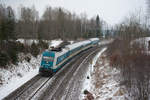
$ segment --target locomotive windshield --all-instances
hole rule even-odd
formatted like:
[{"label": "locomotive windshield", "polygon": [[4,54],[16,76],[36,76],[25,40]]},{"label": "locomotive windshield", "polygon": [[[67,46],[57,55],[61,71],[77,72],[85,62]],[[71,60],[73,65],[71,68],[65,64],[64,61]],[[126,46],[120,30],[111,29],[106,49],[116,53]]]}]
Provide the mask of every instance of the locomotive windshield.
[{"label": "locomotive windshield", "polygon": [[53,66],[54,59],[55,55],[55,53],[50,51],[47,51],[43,52],[43,58],[42,56],[41,66],[45,68],[49,68]]},{"label": "locomotive windshield", "polygon": [[53,62],[54,58],[53,57],[43,56],[43,60],[49,62]]}]

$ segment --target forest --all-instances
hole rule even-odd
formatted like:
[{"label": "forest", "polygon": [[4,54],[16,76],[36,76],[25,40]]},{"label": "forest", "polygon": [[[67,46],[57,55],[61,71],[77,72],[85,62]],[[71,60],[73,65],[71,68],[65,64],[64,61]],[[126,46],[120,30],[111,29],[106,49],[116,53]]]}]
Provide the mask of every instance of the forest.
[{"label": "forest", "polygon": [[[7,6],[3,4],[0,4],[0,66],[5,68],[7,64],[17,64],[18,60],[18,54],[21,53],[30,53],[35,57],[44,50],[48,48],[48,43],[44,42],[44,40],[48,40],[61,39],[65,41],[69,40],[84,39],[95,37],[103,38],[102,30],[102,26],[104,22],[102,19],[100,19],[99,15],[90,19],[87,18],[86,14],[81,14],[80,16],[67,10],[63,8],[53,8],[49,6],[44,11],[42,16],[39,16],[39,12],[38,12],[33,5],[31,8],[22,6],[18,8],[17,12],[14,11],[11,6]],[[34,43],[30,46],[16,41],[16,40],[21,39],[27,40],[30,39],[39,41],[38,44]]]},{"label": "forest", "polygon": [[0,40],[5,40],[18,38],[31,39],[42,39],[47,40],[56,39],[60,38],[64,40],[65,39],[75,39],[79,38],[98,37],[102,37],[102,26],[103,20],[100,19],[98,14],[97,16],[90,19],[87,18],[86,14],[81,14],[81,16],[77,15],[74,13],[72,13],[67,10],[63,8],[57,8],[47,7],[42,16],[39,16],[39,12],[36,10],[34,6],[30,8],[24,7],[20,7],[18,10],[17,14],[16,15],[14,11],[10,6],[6,7],[5,5],[0,5]]}]

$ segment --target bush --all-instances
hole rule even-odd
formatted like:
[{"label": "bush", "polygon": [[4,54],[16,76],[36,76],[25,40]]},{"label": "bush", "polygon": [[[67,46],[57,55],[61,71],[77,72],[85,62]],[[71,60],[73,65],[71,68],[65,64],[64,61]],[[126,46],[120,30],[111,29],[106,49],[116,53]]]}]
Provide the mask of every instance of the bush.
[{"label": "bush", "polygon": [[18,59],[18,52],[16,50],[12,49],[13,50],[9,50],[8,53],[12,63],[15,64],[17,63]]},{"label": "bush", "polygon": [[9,61],[10,59],[9,60],[9,55],[5,52],[0,51],[0,65],[1,67],[5,67]]},{"label": "bush", "polygon": [[[10,63],[17,64],[18,60],[18,53],[22,52],[26,54],[27,53],[31,53],[34,57],[38,57],[37,56],[40,52],[40,48],[45,49],[49,48],[48,47],[48,43],[47,43],[43,41],[41,41],[37,44],[36,44],[33,42],[31,46],[25,45],[19,42],[13,41],[1,41],[0,44],[0,65],[1,67],[5,67],[6,65]],[[26,58],[27,61],[30,62],[30,59],[32,58]]]},{"label": "bush", "polygon": [[21,43],[20,42],[16,42],[17,51],[20,52],[25,52],[24,49],[25,51],[25,46]]},{"label": "bush", "polygon": [[38,53],[39,55],[40,50],[38,46],[39,45],[37,45],[33,42],[31,46],[31,47],[30,51],[31,49],[31,54],[35,57],[37,57]]},{"label": "bush", "polygon": [[26,58],[25,56],[25,60],[28,62],[30,62],[31,58],[27,56]]},{"label": "bush", "polygon": [[45,41],[40,40],[38,44],[39,47],[44,49],[48,49],[48,43],[44,42]]},{"label": "bush", "polygon": [[16,42],[8,42],[7,52],[10,58],[12,63],[15,64],[17,63],[18,59],[18,52],[19,54],[18,46]]},{"label": "bush", "polygon": [[10,62],[14,64],[16,64],[18,61],[18,53],[23,51],[24,49],[24,47],[21,43],[12,41],[2,41],[0,47],[1,48],[0,55],[0,66],[3,66],[4,67]]}]

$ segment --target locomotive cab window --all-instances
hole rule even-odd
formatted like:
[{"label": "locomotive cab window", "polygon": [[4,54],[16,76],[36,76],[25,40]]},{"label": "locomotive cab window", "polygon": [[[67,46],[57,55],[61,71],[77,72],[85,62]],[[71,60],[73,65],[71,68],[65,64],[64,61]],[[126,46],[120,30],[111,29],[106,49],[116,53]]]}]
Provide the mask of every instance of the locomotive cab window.
[{"label": "locomotive cab window", "polygon": [[49,62],[53,62],[54,58],[53,57],[43,56],[43,60]]}]

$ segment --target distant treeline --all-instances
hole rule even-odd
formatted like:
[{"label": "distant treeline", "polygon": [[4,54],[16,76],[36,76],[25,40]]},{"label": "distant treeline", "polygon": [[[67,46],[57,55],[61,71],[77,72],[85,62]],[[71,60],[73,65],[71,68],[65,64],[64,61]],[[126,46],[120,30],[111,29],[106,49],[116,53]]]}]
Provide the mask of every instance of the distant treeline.
[{"label": "distant treeline", "polygon": [[24,7],[20,7],[18,10],[18,11],[17,15],[14,14],[14,10],[9,6],[7,7],[3,5],[0,5],[0,40],[5,40],[10,39],[21,38],[30,39],[28,38],[41,39],[45,39],[49,40],[58,38],[65,39],[69,38],[70,39],[84,38],[93,37],[101,37],[102,35],[102,19],[101,21],[98,15],[94,18],[88,19],[87,18],[86,14],[82,14],[81,16],[77,16],[77,15],[66,10],[62,8],[55,8],[47,7],[42,16],[40,17],[39,18],[39,13],[35,8],[34,6],[30,8]]}]

